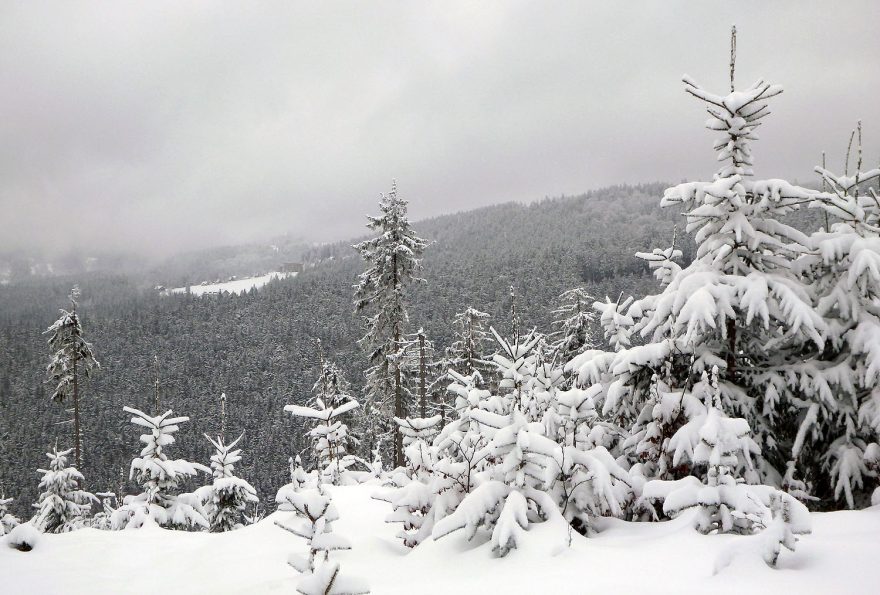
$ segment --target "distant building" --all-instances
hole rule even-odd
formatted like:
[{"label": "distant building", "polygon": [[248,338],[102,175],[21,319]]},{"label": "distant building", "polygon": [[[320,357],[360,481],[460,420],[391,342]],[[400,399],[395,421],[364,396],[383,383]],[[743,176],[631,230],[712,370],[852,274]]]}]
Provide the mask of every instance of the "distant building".
[{"label": "distant building", "polygon": [[285,273],[299,273],[303,271],[303,264],[300,262],[284,262],[280,268],[280,272]]}]

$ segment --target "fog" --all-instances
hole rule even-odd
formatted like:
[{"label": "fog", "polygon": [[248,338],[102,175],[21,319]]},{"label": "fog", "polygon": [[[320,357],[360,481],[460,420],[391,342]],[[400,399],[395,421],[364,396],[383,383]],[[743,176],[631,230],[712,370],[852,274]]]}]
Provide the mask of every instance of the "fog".
[{"label": "fog", "polygon": [[700,103],[685,94],[680,79],[685,72],[718,93],[726,91],[730,24],[738,25],[737,81],[744,86],[761,76],[787,90],[773,102],[755,149],[757,175],[809,181],[824,149],[832,166],[841,166],[849,134],[858,119],[864,120],[866,159],[880,159],[880,3],[870,0],[841,3],[781,2],[478,2],[296,2],[2,3],[0,17],[0,250],[131,250],[154,256],[202,246],[264,240],[286,232],[313,242],[359,235],[379,196],[395,177],[415,219],[510,200],[527,201],[621,183],[709,178],[716,167]]}]

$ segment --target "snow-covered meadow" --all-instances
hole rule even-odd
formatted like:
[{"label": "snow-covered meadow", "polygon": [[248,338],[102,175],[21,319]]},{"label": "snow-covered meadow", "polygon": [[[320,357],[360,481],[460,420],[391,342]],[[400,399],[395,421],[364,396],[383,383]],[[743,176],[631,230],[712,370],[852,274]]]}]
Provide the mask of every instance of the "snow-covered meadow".
[{"label": "snow-covered meadow", "polygon": [[[849,594],[876,592],[877,586],[870,569],[880,555],[880,508],[812,514],[813,533],[800,539],[796,553],[783,552],[777,569],[768,568],[758,553],[748,551],[754,536],[702,535],[692,528],[692,513],[661,523],[631,523],[613,519],[598,520],[598,533],[588,539],[572,532],[570,547],[566,525],[551,523],[532,525],[520,547],[501,559],[493,555],[487,536],[479,533],[471,543],[459,532],[436,541],[429,539],[411,551],[395,537],[398,525],[383,522],[391,510],[387,503],[370,498],[382,487],[364,484],[329,488],[340,515],[333,530],[351,540],[352,550],[334,553],[346,574],[365,579],[374,594],[437,593],[661,593],[748,593]],[[305,553],[304,542],[274,525],[273,520],[287,519],[291,513],[277,512],[256,524],[226,533],[195,533],[150,527],[127,531],[101,531],[90,528],[59,535],[45,534],[31,553],[0,547],[0,591],[5,593],[78,594],[184,594],[293,593],[301,576],[285,563],[290,552]],[[744,549],[729,565],[714,574],[715,563],[731,550]]]},{"label": "snow-covered meadow", "polygon": [[274,280],[295,277],[297,273],[270,272],[264,275],[226,281],[222,282],[181,287],[165,290],[166,294],[181,294],[189,291],[192,295],[199,296],[208,294],[231,293],[240,295],[254,289],[259,289]]}]

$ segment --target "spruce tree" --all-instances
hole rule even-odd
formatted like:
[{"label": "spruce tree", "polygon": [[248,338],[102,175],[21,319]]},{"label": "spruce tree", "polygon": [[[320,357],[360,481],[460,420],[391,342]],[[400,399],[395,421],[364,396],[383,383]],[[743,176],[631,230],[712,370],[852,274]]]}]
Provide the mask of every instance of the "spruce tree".
[{"label": "spruce tree", "polygon": [[44,334],[51,334],[48,343],[53,356],[47,367],[48,378],[56,385],[51,399],[61,404],[72,399],[73,409],[73,425],[74,459],[76,467],[82,467],[82,437],[80,407],[80,391],[81,378],[88,378],[94,368],[101,367],[94,356],[91,345],[85,341],[83,331],[77,311],[77,300],[80,294],[78,287],[74,286],[69,297],[71,307],[69,311],[62,309],[60,318],[46,330]]},{"label": "spruce tree", "polygon": [[811,205],[824,211],[830,222],[829,228],[811,234],[811,249],[798,263],[805,279],[813,284],[817,294],[817,308],[828,329],[826,349],[796,367],[805,379],[801,384],[804,395],[798,418],[800,422],[792,450],[797,470],[827,506],[834,500],[842,500],[851,508],[870,504],[873,485],[864,478],[872,474],[873,457],[867,455],[869,446],[880,441],[880,403],[877,385],[880,380],[880,305],[877,298],[880,293],[880,168],[864,170],[862,160],[861,121],[849,141],[856,141],[855,171],[850,170],[849,150],[842,175],[821,167],[816,168],[826,189],[817,195]]},{"label": "spruce tree", "polygon": [[13,502],[14,498],[6,498],[4,493],[0,491],[0,537],[4,536],[19,524],[20,524],[20,520],[14,515],[10,513],[8,509],[10,504]]},{"label": "spruce tree", "polygon": [[[586,442],[579,444],[567,430],[577,431],[577,424],[565,424],[565,418],[571,416],[581,422],[590,417],[591,404],[586,390],[563,398],[561,387],[564,381],[563,369],[547,359],[539,345],[544,337],[533,332],[508,341],[492,329],[501,350],[493,358],[501,376],[498,393],[473,390],[467,378],[463,386],[450,388],[467,400],[463,405],[464,418],[448,425],[435,442],[439,447],[434,467],[441,475],[468,451],[459,446],[468,436],[477,449],[459,469],[467,472],[467,491],[456,506],[453,500],[454,511],[432,511],[434,516],[443,515],[434,525],[433,535],[436,539],[463,528],[470,540],[481,526],[491,531],[493,550],[502,556],[518,546],[530,524],[560,516],[586,530],[590,516],[622,514],[622,504],[629,495],[627,471],[619,466],[604,447]],[[461,437],[451,444],[460,453],[449,453],[447,445],[456,434]],[[447,452],[453,456],[451,461],[443,461]],[[559,534],[561,543],[567,536]]]},{"label": "spruce tree", "polygon": [[215,450],[211,458],[212,484],[203,487],[196,491],[196,495],[203,504],[211,532],[224,532],[243,527],[244,512],[248,504],[256,504],[259,500],[253,486],[245,480],[235,476],[234,465],[241,460],[241,450],[234,448],[242,438],[243,434],[227,445],[220,436],[215,439],[205,435]]},{"label": "spruce tree", "polygon": [[97,502],[95,496],[79,488],[83,480],[83,476],[76,468],[67,466],[68,457],[74,449],[60,451],[55,446],[51,452],[46,454],[50,461],[49,468],[37,470],[44,475],[40,482],[41,493],[38,500],[33,506],[38,510],[32,521],[34,526],[44,533],[59,533],[73,531],[84,526],[93,502]]},{"label": "spruce tree", "polygon": [[359,403],[342,394],[337,407],[331,407],[324,403],[321,398],[316,399],[315,407],[305,407],[294,405],[285,405],[284,410],[304,419],[317,421],[316,425],[307,434],[311,438],[315,460],[315,464],[320,474],[320,482],[325,481],[335,485],[342,481],[342,474],[355,460],[353,456],[348,454],[346,450],[346,445],[348,441],[348,428],[340,419],[345,414],[357,408]]},{"label": "spruce tree", "polygon": [[560,304],[553,312],[554,318],[553,325],[557,328],[550,336],[553,355],[561,362],[568,362],[576,356],[593,347],[592,326],[596,317],[592,306],[594,299],[582,286],[568,290],[558,297]]},{"label": "spruce tree", "polygon": [[[726,416],[746,419],[761,450],[756,471],[748,476],[749,481],[768,480],[784,475],[802,378],[792,373],[791,364],[824,347],[825,324],[812,305],[812,289],[794,271],[794,262],[806,250],[809,238],[780,219],[812,198],[813,192],[781,180],[753,180],[751,142],[757,138],[754,131],[768,113],[768,101],[782,92],[781,87],[760,80],[741,92],[734,89],[731,65],[731,90],[721,96],[706,91],[689,77],[684,77],[686,92],[703,102],[711,116],[706,127],[722,134],[715,144],[721,166],[711,181],[686,182],[666,190],[661,204],[686,210],[687,230],[696,234],[696,260],[681,269],[674,262],[676,248],[656,255],[664,286],[660,294],[601,306],[606,333],[614,339],[615,354],[575,358],[581,387],[602,384],[603,413],[625,428],[631,428],[651,398],[655,375],[669,366],[664,392],[686,391],[717,365],[721,408]],[[625,453],[633,464],[640,458],[635,449],[639,441],[630,441]],[[632,345],[630,337],[641,335],[645,344]]]},{"label": "spruce tree", "polygon": [[330,552],[351,549],[350,542],[344,537],[334,533],[332,523],[340,518],[328,491],[320,485],[315,489],[308,489],[297,491],[288,486],[281,487],[275,499],[279,504],[279,510],[294,513],[299,522],[295,524],[291,523],[292,519],[286,521],[276,520],[275,525],[305,540],[308,545],[308,556],[291,554],[288,559],[288,564],[302,574],[296,590],[305,595],[359,595],[369,593],[369,588],[362,580],[342,574],[338,562],[330,559]]},{"label": "spruce tree", "polygon": [[[408,318],[406,289],[411,283],[418,280],[417,274],[421,267],[419,259],[427,243],[411,230],[407,214],[407,202],[399,196],[395,181],[388,195],[382,195],[379,205],[382,215],[369,218],[368,228],[377,232],[376,236],[354,246],[368,266],[355,286],[354,303],[356,312],[369,314],[365,319],[366,333],[359,343],[367,350],[370,364],[367,374],[367,400],[365,409],[372,427],[367,429],[372,441],[393,432],[393,460],[395,466],[403,466],[402,436],[391,421],[392,417],[406,418],[405,391],[400,362]],[[369,443],[368,450],[375,444]]]},{"label": "spruce tree", "polygon": [[493,365],[488,359],[487,350],[491,348],[492,338],[488,330],[489,314],[469,306],[465,311],[457,313],[453,320],[453,342],[447,349],[447,360],[450,368],[462,376],[480,375],[475,378],[479,385],[490,379],[483,377],[489,375],[493,370]]},{"label": "spruce tree", "polygon": [[123,504],[113,515],[112,524],[115,529],[139,528],[149,522],[164,526],[193,527],[210,528],[205,512],[197,496],[192,493],[177,493],[180,482],[188,477],[195,476],[199,471],[210,472],[205,466],[182,459],[170,459],[165,449],[176,441],[173,435],[179,430],[179,424],[188,421],[189,417],[172,417],[172,410],[156,416],[151,416],[137,409],[124,407],[123,411],[132,415],[131,423],[148,431],[139,437],[144,446],[139,456],[132,460],[129,478],[136,478],[143,490],[141,494],[125,496]]}]

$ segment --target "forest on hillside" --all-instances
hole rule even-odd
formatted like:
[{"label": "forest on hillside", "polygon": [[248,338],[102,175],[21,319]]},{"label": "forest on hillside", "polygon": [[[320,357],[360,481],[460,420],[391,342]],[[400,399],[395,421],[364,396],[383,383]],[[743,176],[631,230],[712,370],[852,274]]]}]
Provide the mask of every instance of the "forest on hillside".
[{"label": "forest on hillside", "polygon": [[[186,433],[179,435],[179,452],[194,460],[208,459],[209,446],[201,434],[219,429],[219,394],[228,395],[229,434],[244,431],[242,473],[251,480],[261,497],[271,496],[287,479],[288,457],[301,453],[308,464],[309,454],[302,426],[282,411],[284,405],[309,400],[320,369],[314,339],[321,339],[327,356],[338,362],[358,398],[367,358],[356,342],[364,333],[363,321],[352,312],[352,287],[363,265],[348,241],[313,248],[304,256],[309,265],[299,277],[272,283],[250,294],[203,297],[157,295],[153,288],[163,270],[115,275],[104,272],[68,276],[27,278],[11,285],[0,285],[0,423],[0,483],[17,494],[16,506],[22,514],[37,495],[37,469],[56,435],[61,447],[68,442],[67,411],[51,401],[45,370],[50,355],[43,332],[66,304],[70,287],[77,282],[83,291],[78,312],[101,367],[85,385],[83,402],[84,472],[93,490],[126,490],[129,459],[140,448],[121,407],[128,405],[150,409],[154,401],[157,363],[162,406],[193,419]],[[473,306],[490,314],[492,324],[503,332],[510,328],[511,286],[524,327],[548,328],[560,293],[581,285],[597,298],[645,294],[657,286],[646,264],[633,254],[672,241],[674,227],[679,226],[677,245],[691,258],[693,242],[684,232],[681,213],[658,206],[663,184],[612,187],[577,196],[546,199],[527,205],[509,203],[416,222],[413,228],[429,242],[424,254],[423,284],[413,286],[410,331],[423,327],[439,353],[451,343],[451,321],[456,313]],[[210,252],[193,260],[198,263],[190,279],[236,257],[224,249],[219,256]],[[167,277],[185,278],[178,263]],[[806,228],[816,223],[809,212],[800,224]]]}]

